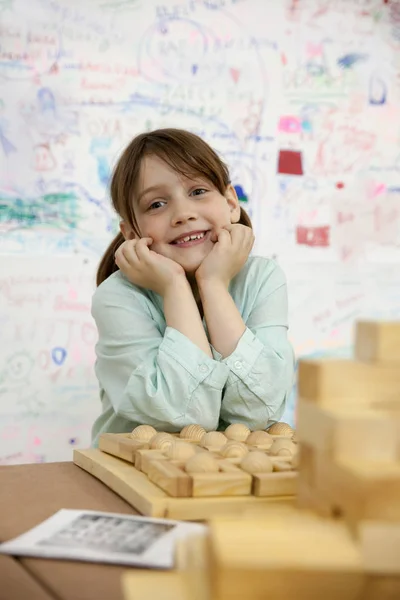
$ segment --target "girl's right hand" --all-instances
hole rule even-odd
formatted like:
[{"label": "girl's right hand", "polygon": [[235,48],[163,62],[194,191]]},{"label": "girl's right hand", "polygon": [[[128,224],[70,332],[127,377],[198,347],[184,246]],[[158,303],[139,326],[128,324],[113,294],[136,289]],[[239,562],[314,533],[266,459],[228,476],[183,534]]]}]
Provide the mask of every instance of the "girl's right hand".
[{"label": "girl's right hand", "polygon": [[183,267],[171,259],[165,257],[149,249],[149,247],[153,242],[152,238],[147,237],[136,240],[126,240],[117,250],[115,254],[115,262],[123,274],[134,284],[144,288],[152,290],[162,296],[164,296],[167,289],[176,282],[177,278],[187,278]]}]

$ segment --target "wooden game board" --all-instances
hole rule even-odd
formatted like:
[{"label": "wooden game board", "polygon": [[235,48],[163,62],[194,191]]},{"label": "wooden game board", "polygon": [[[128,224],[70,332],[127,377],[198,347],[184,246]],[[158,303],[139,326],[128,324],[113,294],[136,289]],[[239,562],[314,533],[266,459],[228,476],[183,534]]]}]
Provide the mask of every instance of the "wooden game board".
[{"label": "wooden game board", "polygon": [[[219,473],[205,473],[187,474],[178,461],[170,461],[158,450],[150,450],[147,444],[132,440],[128,434],[103,434],[100,438],[99,449],[74,450],[74,462],[104,483],[144,515],[185,520],[202,520],[218,515],[238,515],[248,511],[254,505],[275,501],[292,502],[295,492],[297,473],[288,469],[287,459],[283,456],[273,460],[281,471],[254,475],[250,475],[239,468],[237,460],[218,458]],[[199,447],[198,451],[209,452]]]}]

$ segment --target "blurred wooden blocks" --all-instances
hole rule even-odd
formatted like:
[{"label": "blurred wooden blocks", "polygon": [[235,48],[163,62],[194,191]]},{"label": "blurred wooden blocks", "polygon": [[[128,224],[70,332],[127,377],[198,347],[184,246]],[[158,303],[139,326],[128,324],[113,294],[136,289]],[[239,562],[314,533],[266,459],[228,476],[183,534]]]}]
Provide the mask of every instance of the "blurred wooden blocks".
[{"label": "blurred wooden blocks", "polygon": [[392,576],[385,576],[379,575],[375,576],[371,575],[366,577],[364,589],[364,592],[360,600],[398,600],[400,597],[400,577]]},{"label": "blurred wooden blocks", "polygon": [[156,572],[152,570],[143,571],[137,570],[126,571],[122,577],[122,587],[125,600],[189,600],[188,591],[185,584],[185,580],[181,572]]},{"label": "blurred wooden blocks", "polygon": [[400,463],[389,462],[345,461],[330,463],[324,463],[321,459],[316,478],[316,488],[330,498],[332,506],[351,522],[356,523],[365,519],[370,519],[395,522],[400,520]]},{"label": "blurred wooden blocks", "polygon": [[[395,461],[400,455],[400,427],[391,410],[387,410],[387,405],[382,403],[360,407],[359,403],[338,401],[334,406],[321,406],[306,399],[299,399],[297,411],[298,420],[297,437],[300,443],[304,442],[333,460],[352,459],[387,461]],[[398,409],[400,412],[400,396]]]},{"label": "blurred wooden blocks", "polygon": [[[169,573],[145,573],[132,570],[123,575],[124,600],[147,600],[151,598],[182,600],[234,600],[267,598],[271,600],[398,600],[400,592],[400,577],[393,575],[394,557],[400,557],[398,550],[398,531],[390,538],[392,554],[382,550],[383,536],[391,535],[390,530],[378,531],[373,522],[367,524],[370,529],[364,536],[364,540],[354,538],[342,523],[317,517],[309,511],[301,511],[288,507],[275,507],[263,513],[261,518],[211,520],[208,533],[180,540],[176,552],[176,570]],[[376,574],[378,564],[384,569]],[[171,586],[164,594],[164,586]]]},{"label": "blurred wooden blocks", "polygon": [[340,524],[345,522],[356,541],[365,574],[400,574],[400,394],[399,390],[400,372],[400,323],[360,322],[356,328],[356,361],[305,361],[300,370],[297,434],[300,445],[298,492],[298,504],[329,518],[340,517]]},{"label": "blurred wooden blocks", "polygon": [[366,363],[359,361],[340,359],[316,359],[314,360],[300,360],[299,365],[299,383],[298,388],[299,398],[308,400],[326,406],[334,405],[339,401],[354,401],[362,404],[394,399],[400,397],[400,369],[398,365],[391,365],[387,363]]},{"label": "blurred wooden blocks", "polygon": [[263,598],[267,597],[271,600],[286,600],[315,598],[327,600],[358,600],[363,586],[363,576],[361,560],[355,544],[345,527],[332,522],[320,519],[311,514],[303,515],[299,510],[283,517],[272,513],[263,515],[262,519],[241,521],[221,520],[211,522],[209,539],[212,591],[212,597],[219,600],[226,600],[234,598]]},{"label": "blurred wooden blocks", "polygon": [[375,362],[400,363],[400,322],[383,322],[361,321],[357,323],[355,339],[355,358],[360,361]]},{"label": "blurred wooden blocks", "polygon": [[358,546],[360,550],[363,567],[368,573],[389,575],[395,573],[400,574],[400,522],[394,523],[385,523],[371,520],[367,520],[359,524],[356,535]]}]

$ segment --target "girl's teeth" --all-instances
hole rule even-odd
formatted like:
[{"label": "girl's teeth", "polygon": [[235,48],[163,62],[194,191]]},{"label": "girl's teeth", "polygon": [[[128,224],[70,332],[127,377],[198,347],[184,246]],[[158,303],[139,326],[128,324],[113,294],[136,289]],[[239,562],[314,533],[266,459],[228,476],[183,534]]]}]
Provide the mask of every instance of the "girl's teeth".
[{"label": "girl's teeth", "polygon": [[184,243],[194,240],[203,238],[205,234],[206,233],[186,237],[176,242],[177,244]]}]

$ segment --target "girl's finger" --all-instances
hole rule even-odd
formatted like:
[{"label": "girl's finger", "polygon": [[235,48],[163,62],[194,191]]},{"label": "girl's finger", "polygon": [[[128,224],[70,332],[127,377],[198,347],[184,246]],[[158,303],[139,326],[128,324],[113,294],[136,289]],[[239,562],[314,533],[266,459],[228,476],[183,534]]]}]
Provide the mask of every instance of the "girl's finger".
[{"label": "girl's finger", "polygon": [[230,233],[233,245],[242,245],[245,241],[246,237],[245,239],[246,232],[239,226],[240,227],[234,227]]},{"label": "girl's finger", "polygon": [[149,246],[152,242],[152,238],[143,238],[136,244],[136,248],[135,248],[137,256],[139,260],[144,261],[148,259],[150,253]]},{"label": "girl's finger", "polygon": [[141,242],[146,245],[149,246],[154,242],[153,238],[149,237],[143,237],[141,238],[140,238],[139,242]]},{"label": "girl's finger", "polygon": [[117,249],[117,250],[114,257],[116,265],[121,269],[121,271],[127,270],[131,267],[130,262],[129,262],[124,254],[122,246]]},{"label": "girl's finger", "polygon": [[231,236],[230,232],[225,229],[223,229],[218,232],[218,241],[221,245],[226,246],[231,244]]},{"label": "girl's finger", "polygon": [[132,263],[133,264],[137,263],[138,259],[136,252],[136,250],[137,240],[129,240],[124,243],[119,249],[127,261],[128,263]]}]

